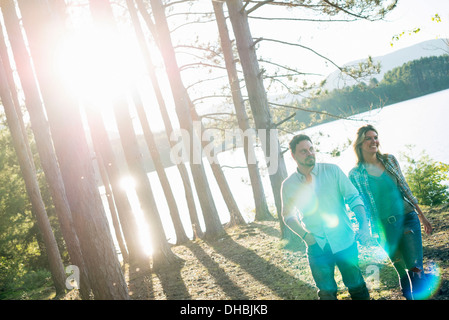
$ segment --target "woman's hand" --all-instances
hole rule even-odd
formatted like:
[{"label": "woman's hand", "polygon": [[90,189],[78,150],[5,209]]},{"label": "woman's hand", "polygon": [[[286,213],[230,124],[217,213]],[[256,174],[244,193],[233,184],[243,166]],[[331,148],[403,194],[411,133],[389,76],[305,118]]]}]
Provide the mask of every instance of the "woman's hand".
[{"label": "woman's hand", "polygon": [[433,229],[430,223],[423,213],[421,209],[418,204],[415,204],[415,207],[418,214],[418,217],[420,221],[424,228],[425,233],[427,234],[431,234]]},{"label": "woman's hand", "polygon": [[420,221],[423,226],[424,230],[426,234],[431,234],[433,229],[430,222],[428,220],[423,214],[418,214],[418,217]]}]

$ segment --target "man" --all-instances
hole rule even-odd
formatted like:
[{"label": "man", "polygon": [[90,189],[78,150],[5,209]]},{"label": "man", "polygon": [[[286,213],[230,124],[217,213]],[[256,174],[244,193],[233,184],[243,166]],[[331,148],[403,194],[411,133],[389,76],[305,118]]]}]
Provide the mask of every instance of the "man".
[{"label": "man", "polygon": [[[369,294],[358,264],[358,253],[356,240],[365,243],[370,237],[368,224],[362,200],[354,186],[338,166],[326,163],[316,163],[315,153],[311,139],[303,134],[294,136],[290,143],[291,154],[297,164],[297,170],[282,183],[282,216],[287,226],[306,243],[309,263],[313,277],[318,288],[318,297],[324,300],[337,299],[337,285],[334,278],[334,270],[336,264],[342,275],[343,281],[347,287],[352,299],[363,300],[369,300]],[[359,224],[359,230],[357,236],[355,235],[346,210],[346,204],[353,211]]]}]

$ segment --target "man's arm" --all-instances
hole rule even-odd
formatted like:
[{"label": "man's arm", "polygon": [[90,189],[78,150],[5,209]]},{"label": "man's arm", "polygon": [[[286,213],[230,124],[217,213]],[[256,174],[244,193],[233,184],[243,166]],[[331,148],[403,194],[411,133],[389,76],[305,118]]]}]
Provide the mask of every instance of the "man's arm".
[{"label": "man's arm", "polygon": [[358,191],[351,181],[343,172],[339,167],[338,169],[339,175],[339,182],[340,190],[345,200],[345,202],[354,213],[357,220],[359,224],[359,229],[357,233],[356,238],[361,244],[366,244],[370,237],[370,232],[368,220],[363,201]]},{"label": "man's arm", "polygon": [[283,214],[283,219],[286,226],[294,233],[298,236],[304,241],[305,241],[308,246],[312,245],[316,243],[316,241],[313,235],[305,230],[304,229],[296,216],[292,215],[288,215],[286,218]]},{"label": "man's arm", "polygon": [[356,240],[358,240],[362,245],[366,244],[369,240],[371,236],[370,235],[369,225],[364,206],[362,205],[357,205],[352,209],[359,224],[359,229],[356,236]]},{"label": "man's arm", "polygon": [[282,206],[281,215],[283,220],[285,224],[290,230],[304,241],[305,241],[307,245],[312,245],[316,243],[315,239],[312,234],[308,233],[302,226],[296,214],[295,207],[293,204],[293,200],[290,193],[288,191],[289,189],[284,182],[281,189],[281,196]]}]

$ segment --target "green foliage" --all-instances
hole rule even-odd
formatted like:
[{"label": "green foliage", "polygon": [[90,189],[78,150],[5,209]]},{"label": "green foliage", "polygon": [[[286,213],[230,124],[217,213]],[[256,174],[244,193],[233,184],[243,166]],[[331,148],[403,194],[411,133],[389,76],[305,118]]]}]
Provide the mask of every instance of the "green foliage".
[{"label": "green foliage", "polygon": [[[7,299],[15,299],[25,300],[30,299],[30,293],[42,287],[52,287],[51,272],[45,269],[42,269],[27,271],[22,264],[19,270],[14,270],[14,267],[6,272],[0,272],[0,282],[2,285],[0,288],[0,300]],[[1,256],[0,266],[8,268],[8,264],[15,261],[10,261],[6,260]],[[11,272],[13,270],[16,272]]]},{"label": "green foliage", "polygon": [[424,153],[417,159],[409,153],[403,153],[402,155],[406,160],[408,164],[405,168],[404,174],[409,185],[414,195],[418,198],[419,202],[425,205],[433,206],[448,203],[449,201],[449,187],[447,183],[449,178],[449,165],[444,163],[435,161],[426,154]]},{"label": "green foliage", "polygon": [[439,23],[441,22],[441,18],[437,12],[431,19],[433,21]]},{"label": "green foliage", "polygon": [[[9,130],[4,122],[0,120],[0,248],[0,299],[4,298],[17,291],[41,283],[36,278],[47,279],[43,275],[46,271],[38,271],[47,269],[47,258],[44,245],[35,218],[32,213],[32,208],[26,190],[25,185],[13,146]],[[46,203],[47,212],[61,251],[66,259],[67,254],[64,248],[62,238],[52,204],[50,196],[42,172],[39,176],[44,203]],[[42,170],[38,167],[38,172]]]},{"label": "green foliage", "polygon": [[[399,41],[401,37],[407,34],[410,36],[411,35],[414,33],[415,34],[420,32],[422,30],[419,28],[415,28],[413,29],[408,31],[404,31],[398,34],[397,34],[392,37],[392,42],[391,41],[389,45],[393,47],[394,43],[393,42],[395,41]],[[432,20],[434,19],[433,17]]]}]

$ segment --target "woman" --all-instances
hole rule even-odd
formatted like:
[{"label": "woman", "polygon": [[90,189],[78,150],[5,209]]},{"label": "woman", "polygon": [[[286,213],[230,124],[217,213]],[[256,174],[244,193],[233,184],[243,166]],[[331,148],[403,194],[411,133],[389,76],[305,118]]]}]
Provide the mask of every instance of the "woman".
[{"label": "woman", "polygon": [[417,199],[413,195],[402,173],[397,159],[392,154],[382,154],[379,150],[378,132],[373,126],[367,125],[360,128],[357,133],[357,138],[353,145],[357,158],[357,165],[349,172],[349,177],[358,190],[362,197],[367,211],[370,217],[373,234],[377,234],[381,245],[389,256],[398,274],[402,293],[406,299],[417,299],[424,298],[426,294],[426,283],[423,268],[423,253],[420,221],[423,225],[424,231],[429,235],[432,231],[432,227],[420,208]]}]

